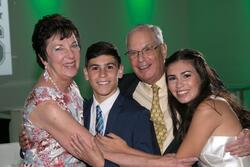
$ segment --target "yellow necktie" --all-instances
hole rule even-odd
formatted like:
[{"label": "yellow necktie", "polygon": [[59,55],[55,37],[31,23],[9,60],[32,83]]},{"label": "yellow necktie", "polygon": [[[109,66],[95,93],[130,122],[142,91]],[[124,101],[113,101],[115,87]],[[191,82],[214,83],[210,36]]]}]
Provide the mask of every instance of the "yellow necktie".
[{"label": "yellow necktie", "polygon": [[163,154],[164,150],[163,149],[163,145],[165,140],[167,136],[167,129],[165,125],[163,112],[162,111],[160,107],[159,98],[159,94],[158,92],[160,88],[156,85],[153,85],[152,88],[153,92],[153,96],[151,112],[151,119],[153,122],[156,135],[159,146],[162,154]]}]

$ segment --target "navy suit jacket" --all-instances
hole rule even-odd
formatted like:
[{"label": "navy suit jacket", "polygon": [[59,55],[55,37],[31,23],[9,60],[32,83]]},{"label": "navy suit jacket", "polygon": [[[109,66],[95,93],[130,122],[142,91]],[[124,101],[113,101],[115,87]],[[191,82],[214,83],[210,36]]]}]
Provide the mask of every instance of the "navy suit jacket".
[{"label": "navy suit jacket", "polygon": [[[127,74],[123,75],[123,76],[119,81],[119,88],[122,94],[128,97],[133,98],[133,94],[137,86],[140,81],[138,77],[133,73],[129,74]],[[173,139],[173,140],[169,145],[165,151],[164,154],[171,153],[176,153],[181,143],[182,142],[178,139],[177,138],[179,137],[177,137]]]},{"label": "navy suit jacket", "polygon": [[[109,114],[106,127],[105,134],[112,132],[122,138],[129,146],[134,148],[148,153],[160,155],[160,151],[157,142],[153,126],[152,121],[150,121],[150,112],[134,100],[123,96],[123,95],[119,94],[112,107]],[[91,113],[91,107],[93,102],[93,98],[85,105],[84,110],[84,126],[89,129]],[[105,161],[105,166],[119,166],[109,161]]]}]

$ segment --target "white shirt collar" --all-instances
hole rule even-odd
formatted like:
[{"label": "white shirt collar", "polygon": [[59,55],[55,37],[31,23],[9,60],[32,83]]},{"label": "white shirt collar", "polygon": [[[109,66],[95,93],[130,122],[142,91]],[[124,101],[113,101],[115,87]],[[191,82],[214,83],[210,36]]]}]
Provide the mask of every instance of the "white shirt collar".
[{"label": "white shirt collar", "polygon": [[116,92],[108,98],[101,103],[98,103],[95,97],[94,96],[93,94],[93,106],[95,109],[97,105],[99,105],[104,115],[106,115],[106,113],[110,111],[110,110],[113,105],[113,104],[117,98],[120,92],[119,88],[117,88]]},{"label": "white shirt collar", "polygon": [[92,135],[95,135],[96,133],[95,129],[96,119],[96,106],[99,105],[102,111],[102,112],[104,119],[104,131],[105,133],[108,118],[109,114],[110,111],[112,107],[120,92],[120,91],[118,88],[115,93],[111,96],[105,100],[100,104],[96,101],[95,97],[93,95],[93,103],[91,107],[91,112],[90,123],[89,130]]}]

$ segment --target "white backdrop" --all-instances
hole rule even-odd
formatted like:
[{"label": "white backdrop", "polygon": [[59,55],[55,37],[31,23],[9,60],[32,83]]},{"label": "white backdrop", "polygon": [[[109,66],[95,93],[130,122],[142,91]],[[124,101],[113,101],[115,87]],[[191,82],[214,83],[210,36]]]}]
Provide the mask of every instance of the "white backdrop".
[{"label": "white backdrop", "polygon": [[12,73],[11,54],[10,36],[9,21],[8,2],[8,0],[0,0],[0,75],[11,75]]}]

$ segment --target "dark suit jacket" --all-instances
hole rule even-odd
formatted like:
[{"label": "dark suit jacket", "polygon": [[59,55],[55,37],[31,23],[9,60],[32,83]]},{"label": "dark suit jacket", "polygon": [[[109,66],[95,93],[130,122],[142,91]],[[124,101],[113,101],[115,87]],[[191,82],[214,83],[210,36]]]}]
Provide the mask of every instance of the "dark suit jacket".
[{"label": "dark suit jacket", "polygon": [[[128,145],[136,149],[141,150],[148,153],[156,154],[160,154],[152,122],[150,120],[150,114],[148,110],[140,105],[134,100],[126,97],[120,94],[115,101],[110,111],[107,122],[105,133],[106,134],[111,132],[117,135],[126,141]],[[91,106],[94,100],[90,100],[88,104],[85,105],[84,110],[84,126],[89,130],[91,111]],[[117,165],[109,161],[105,161],[105,167],[117,166]]]},{"label": "dark suit jacket", "polygon": [[[132,74],[125,74],[119,81],[119,88],[122,94],[128,97],[133,98],[133,94],[140,80],[137,77],[134,73],[130,73]],[[176,138],[169,144],[169,145],[165,151],[164,154],[171,153],[176,153],[181,143],[181,141]]]}]

